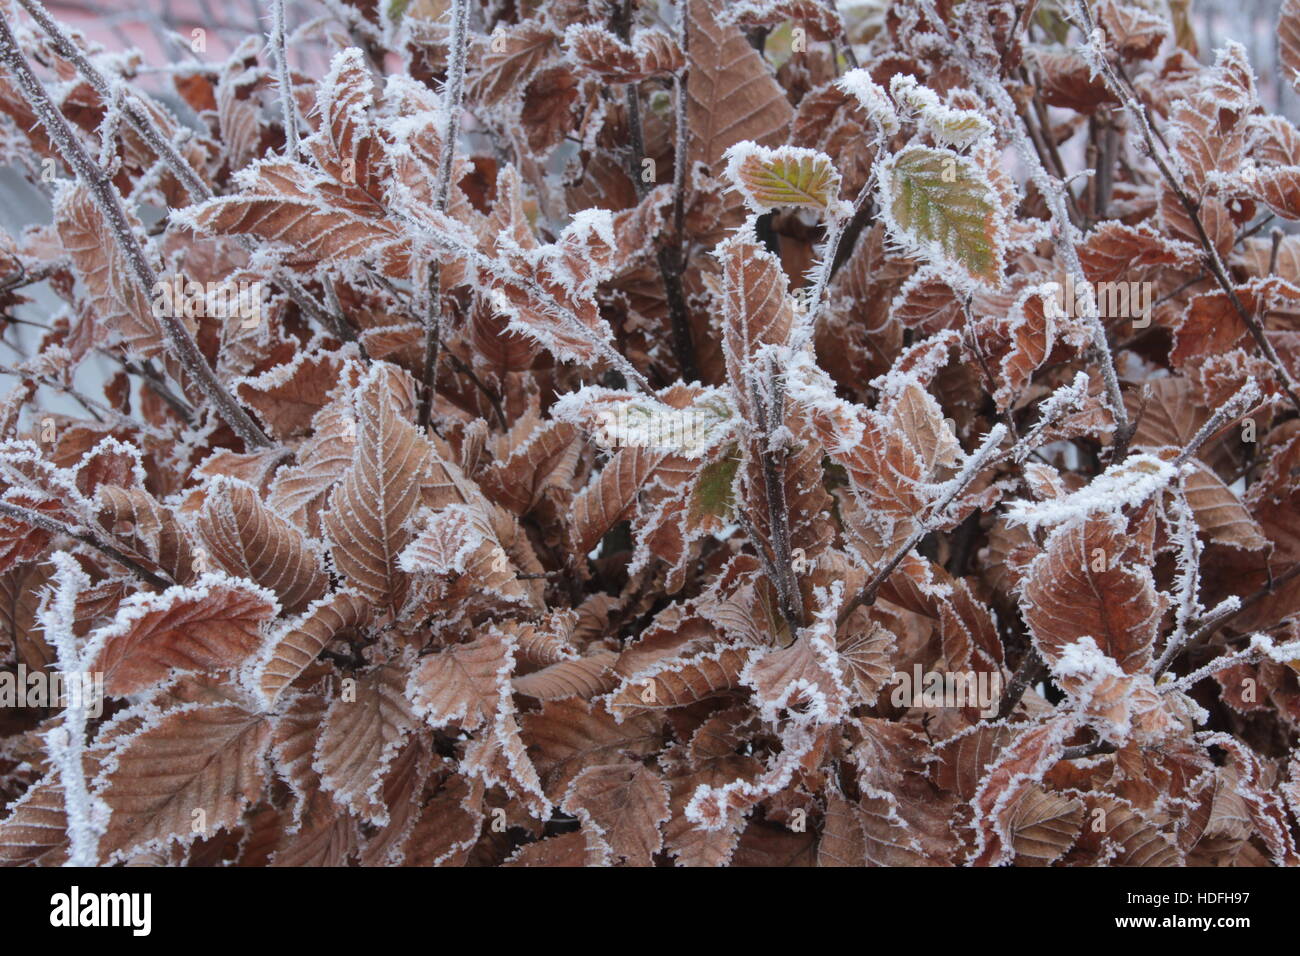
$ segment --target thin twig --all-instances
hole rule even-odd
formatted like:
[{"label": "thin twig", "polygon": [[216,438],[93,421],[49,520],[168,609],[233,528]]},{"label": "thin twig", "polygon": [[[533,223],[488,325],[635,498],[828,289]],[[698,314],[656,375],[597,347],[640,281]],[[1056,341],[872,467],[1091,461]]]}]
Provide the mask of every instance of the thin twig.
[{"label": "thin twig", "polygon": [[[119,101],[122,114],[155,154],[164,162],[196,202],[202,202],[213,198],[213,192],[181,155],[172,140],[165,136],[149,112],[142,108],[135,92],[127,90],[119,78],[111,82],[91,62],[38,0],[18,0],[44,31],[58,54],[73,64],[104,102]],[[354,341],[357,335],[340,315],[333,315],[318,303],[296,278],[281,271],[275,271],[272,279],[300,309],[342,341]],[[235,238],[247,251],[256,251],[252,237],[241,235]]]},{"label": "thin twig", "polygon": [[999,705],[996,719],[1001,720],[1009,716],[1021,700],[1025,692],[1042,670],[1043,663],[1032,643],[1028,648],[1005,690]]},{"label": "thin twig", "polygon": [[788,503],[785,492],[784,465],[788,449],[775,447],[774,434],[777,428],[784,425],[784,391],[775,365],[770,369],[771,403],[764,403],[756,387],[752,387],[752,398],[760,414],[762,474],[768,516],[769,534],[776,574],[773,581],[780,597],[782,612],[793,635],[803,623],[803,604],[793,563],[793,554],[789,528]]},{"label": "thin twig", "polygon": [[1252,377],[1232,396],[1216,409],[1174,460],[1175,467],[1179,467],[1195,456],[1203,444],[1222,428],[1242,415],[1260,400],[1261,394],[1258,385]]},{"label": "thin twig", "polygon": [[999,423],[992,428],[979,448],[968,458],[961,472],[951,480],[949,490],[930,510],[929,515],[918,523],[918,527],[876,572],[856,596],[841,609],[837,619],[837,626],[841,626],[861,606],[868,606],[874,603],[877,593],[899,563],[911,552],[942,518],[947,508],[979,473],[1007,434],[1006,426]]},{"label": "thin twig", "polygon": [[84,756],[87,716],[87,685],[89,654],[78,649],[72,610],[77,595],[90,586],[90,579],[70,555],[56,554],[53,559],[57,589],[65,599],[50,601],[41,608],[40,621],[47,640],[55,648],[59,671],[74,682],[65,701],[63,724],[49,732],[47,739],[63,791],[67,833],[69,842],[67,866],[94,866],[98,861],[98,846],[103,826],[96,820],[95,805],[87,783]]},{"label": "thin twig", "polygon": [[[687,382],[698,381],[700,376],[682,277],[686,259],[684,224],[685,182],[689,151],[689,129],[686,118],[688,64],[673,76],[675,137],[672,194],[671,231],[656,251],[656,260],[664,287],[670,330],[670,345],[682,379]],[[639,88],[635,82],[626,85],[626,99],[631,149],[629,153],[629,171],[638,199],[644,198],[647,190],[640,174],[640,166],[645,158],[644,134],[640,115]],[[632,14],[630,0],[615,0],[615,13],[611,21],[615,31],[625,43],[630,40]],[[686,0],[678,0],[678,41],[686,55],[689,51],[688,22],[689,13]]]},{"label": "thin twig", "polygon": [[[469,14],[469,0],[452,0],[447,79],[443,92],[442,107],[445,113],[438,172],[433,191],[435,211],[440,213],[445,209],[449,194],[459,132],[459,125],[464,93]],[[418,423],[422,430],[430,425],[437,383],[438,354],[441,346],[442,317],[441,298],[441,270],[438,262],[430,262],[427,286],[426,340]]]},{"label": "thin twig", "polygon": [[283,122],[286,140],[286,155],[295,162],[300,157],[300,148],[297,109],[294,100],[287,54],[284,0],[271,0],[272,28],[269,41],[277,77]]},{"label": "thin twig", "polygon": [[[1165,694],[1174,691],[1185,691],[1203,679],[1228,668],[1242,664],[1253,663],[1266,656],[1271,656],[1270,651],[1276,652],[1277,648],[1260,646],[1253,639],[1248,646],[1231,654],[1218,657],[1199,668],[1179,678],[1158,684],[1157,693]],[[1293,642],[1282,646],[1281,650],[1288,656],[1293,649],[1300,656],[1300,642]]]},{"label": "thin twig", "polygon": [[69,537],[93,548],[129,571],[147,584],[162,589],[170,588],[173,584],[144,567],[110,543],[101,540],[89,532],[72,527],[37,511],[8,502],[0,501],[0,513],[30,526],[39,528],[50,533]]},{"label": "thin twig", "polygon": [[[1073,276],[1077,287],[1085,292],[1083,318],[1091,332],[1092,344],[1101,368],[1109,408],[1115,420],[1114,459],[1121,462],[1125,456],[1132,431],[1121,391],[1114,358],[1092,289],[1080,261],[1077,248],[1082,239],[1067,210],[1062,197],[1067,190],[1064,183],[1054,183],[1021,125],[1013,121],[1019,112],[1000,79],[976,68],[970,56],[963,51],[957,51],[985,94],[1007,119],[1013,145],[1046,203],[1054,225],[1052,239],[1067,273]],[[933,14],[933,3],[925,0],[925,4]]]},{"label": "thin twig", "polygon": [[1153,672],[1157,677],[1165,670],[1186,650],[1198,644],[1211,635],[1230,620],[1274,593],[1277,588],[1300,575],[1300,564],[1296,564],[1283,573],[1272,578],[1269,584],[1237,602],[1230,603],[1226,600],[1206,615],[1186,640],[1171,651],[1168,647]]}]

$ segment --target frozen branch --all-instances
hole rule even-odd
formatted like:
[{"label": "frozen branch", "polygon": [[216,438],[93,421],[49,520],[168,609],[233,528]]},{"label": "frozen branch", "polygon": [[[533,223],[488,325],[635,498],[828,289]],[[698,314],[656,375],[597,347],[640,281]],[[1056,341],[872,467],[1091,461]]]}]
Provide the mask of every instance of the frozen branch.
[{"label": "frozen branch", "polygon": [[1247,647],[1234,653],[1222,656],[1180,678],[1162,683],[1157,687],[1158,693],[1165,694],[1175,690],[1186,691],[1203,679],[1221,671],[1241,664],[1254,663],[1266,657],[1278,660],[1289,660],[1300,659],[1300,642],[1293,642],[1280,646],[1275,646],[1270,638],[1263,634],[1254,634]]},{"label": "frozen branch", "polygon": [[[451,25],[448,41],[448,74],[443,93],[442,107],[445,112],[437,177],[434,186],[434,210],[440,213],[445,209],[449,194],[459,132],[459,123],[464,94],[469,12],[469,0],[452,0]],[[442,322],[439,263],[433,262],[429,265],[427,314],[424,323],[426,334],[422,387],[417,422],[422,429],[427,428],[431,419],[436,389]]]},{"label": "frozen branch", "polygon": [[[120,108],[125,119],[173,174],[197,203],[213,198],[213,192],[180,153],[172,140],[164,134],[148,111],[143,108],[137,94],[116,78],[111,82],[94,65],[38,0],[18,0],[46,34],[57,53],[71,63],[104,101],[120,100]],[[325,310],[294,277],[277,271],[273,280],[304,313],[310,316],[329,332],[344,341],[355,341],[356,333],[342,318]],[[251,237],[240,235],[237,239],[247,251],[256,251],[257,247]]]},{"label": "frozen branch", "polygon": [[85,773],[84,754],[87,715],[85,671],[73,632],[76,596],[90,585],[90,580],[69,554],[59,553],[53,556],[56,584],[46,605],[41,609],[40,618],[47,639],[54,647],[67,691],[62,724],[47,735],[51,757],[57,768],[63,791],[69,849],[65,866],[84,867],[95,866],[98,862],[98,845],[103,826],[104,809],[90,795]]},{"label": "frozen branch", "polygon": [[8,502],[0,501],[0,514],[33,527],[39,528],[52,534],[66,536],[91,547],[121,566],[147,584],[160,589],[171,587],[172,583],[144,567],[113,545],[101,540],[88,531],[70,526],[37,511]]},{"label": "frozen branch", "polygon": [[949,487],[943,496],[930,510],[929,514],[899,548],[879,568],[859,593],[842,608],[837,618],[837,626],[842,626],[857,608],[873,604],[879,590],[899,563],[907,556],[936,525],[940,524],[948,507],[965,489],[989,461],[1007,434],[1006,426],[1000,422],[992,428],[979,448],[968,457],[961,471],[949,483]]},{"label": "frozen branch", "polygon": [[286,140],[286,152],[289,158],[296,161],[300,155],[300,147],[297,110],[294,99],[287,53],[284,0],[271,0],[272,28],[269,40],[276,73]]},{"label": "frozen branch", "polygon": [[1205,442],[1225,426],[1239,417],[1260,401],[1261,393],[1257,383],[1252,376],[1241,388],[1213,413],[1192,438],[1173,462],[1179,467],[1196,455]]}]

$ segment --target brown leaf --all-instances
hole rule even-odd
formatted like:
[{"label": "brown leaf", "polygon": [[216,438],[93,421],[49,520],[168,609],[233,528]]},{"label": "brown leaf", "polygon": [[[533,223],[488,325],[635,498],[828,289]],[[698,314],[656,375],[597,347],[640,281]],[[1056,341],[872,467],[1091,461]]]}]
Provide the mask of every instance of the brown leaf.
[{"label": "brown leaf", "polygon": [[285,610],[295,613],[323,595],[328,585],[320,554],[297,529],[265,506],[251,488],[240,483],[220,480],[209,484],[203,507],[196,520],[196,524],[216,564],[230,574],[249,579],[274,592]]},{"label": "brown leaf", "polygon": [[467,730],[474,730],[491,721],[497,713],[513,661],[513,644],[501,634],[493,632],[470,643],[455,645],[423,659],[411,675],[408,693],[416,712],[433,726],[441,727],[454,723]]},{"label": "brown leaf", "polygon": [[1279,58],[1287,79],[1292,88],[1300,92],[1300,3],[1295,0],[1283,0],[1277,30],[1279,41]]},{"label": "brown leaf", "polygon": [[313,766],[320,774],[320,785],[355,816],[383,826],[389,819],[389,809],[375,790],[375,783],[383,777],[405,739],[415,728],[416,717],[404,693],[408,675],[404,668],[387,664],[357,678],[352,693],[340,695],[330,704],[314,755]]},{"label": "brown leaf", "polygon": [[1260,550],[1270,546],[1259,525],[1242,502],[1209,467],[1198,461],[1193,460],[1194,471],[1185,478],[1184,489],[1188,504],[1192,510],[1201,533],[1206,540],[1250,551]]},{"label": "brown leaf", "polygon": [[279,694],[299,676],[331,641],[351,630],[365,625],[370,621],[371,606],[354,591],[344,590],[335,592],[316,602],[299,618],[289,623],[273,636],[266,656],[259,666],[257,685],[268,705],[274,703]]},{"label": "brown leaf", "polygon": [[352,464],[330,497],[330,506],[323,519],[336,565],[362,596],[380,606],[396,610],[404,600],[408,584],[407,576],[398,566],[398,557],[410,539],[408,524],[418,502],[420,485],[432,453],[427,443],[395,407],[383,382],[384,366],[377,366],[358,391],[356,437]]},{"label": "brown leaf", "polygon": [[275,615],[277,606],[269,593],[253,585],[218,575],[204,575],[191,587],[173,587],[160,594],[147,594],[124,607],[113,623],[93,633],[89,646],[96,649],[89,669],[103,671],[105,691],[114,697],[135,694],[166,678],[172,672],[215,672],[236,670],[262,643],[262,624]]},{"label": "brown leaf", "polygon": [[1070,849],[1082,826],[1084,807],[1080,800],[1034,787],[1023,793],[1010,812],[1009,830],[1018,860],[1035,865],[1047,865],[1058,859]]},{"label": "brown leaf", "polygon": [[689,7],[689,71],[687,120],[690,131],[690,162],[704,162],[716,175],[720,174],[726,149],[743,140],[750,140],[765,146],[779,146],[793,110],[762,57],[750,46],[741,29],[720,23],[713,8],[702,0],[694,0]]},{"label": "brown leaf", "polygon": [[[141,289],[135,281],[125,258],[86,187],[76,186],[62,192],[55,203],[55,222],[64,247],[71,258],[74,270],[86,289],[93,314],[106,331],[119,337],[132,352],[145,357],[157,356],[162,350],[164,340],[149,298],[155,291]],[[128,219],[128,225],[140,229],[139,223]]]},{"label": "brown leaf", "polygon": [[670,817],[667,787],[655,770],[638,763],[623,762],[586,768],[574,778],[567,791],[562,806],[565,811],[573,814],[593,829],[610,848],[614,858],[624,860],[628,866],[649,866],[664,841],[659,827]]},{"label": "brown leaf", "polygon": [[103,485],[96,491],[97,518],[101,526],[113,536],[113,540],[134,556],[161,570],[177,583],[189,583],[194,576],[193,553],[189,538],[172,509],[162,505],[151,495],[140,489]]},{"label": "brown leaf", "polygon": [[1066,648],[1084,636],[1092,637],[1101,651],[1116,661],[1126,674],[1138,673],[1149,665],[1162,607],[1148,569],[1127,562],[1129,542],[1121,523],[1094,515],[1081,523],[1067,526],[1052,534],[1043,553],[1031,563],[1020,603],[1039,651],[1050,664],[1058,661]]},{"label": "brown leaf", "polygon": [[618,679],[611,668],[618,655],[612,651],[598,651],[593,654],[573,660],[563,660],[524,676],[512,679],[515,692],[541,700],[551,700],[573,696],[588,700],[613,690],[618,685]]},{"label": "brown leaf", "polygon": [[565,45],[568,55],[581,66],[610,83],[635,83],[657,75],[672,74],[685,64],[685,58],[675,41],[660,29],[637,30],[629,45],[600,26],[575,24],[565,34]]},{"label": "brown leaf", "polygon": [[[190,842],[200,834],[236,826],[244,809],[256,801],[267,783],[262,759],[271,739],[270,721],[234,706],[186,705],[148,723],[140,732],[123,740],[114,754],[109,770],[95,782],[97,794],[113,811],[98,850],[105,861],[153,843]],[[196,830],[196,811],[202,811],[203,828]]]}]

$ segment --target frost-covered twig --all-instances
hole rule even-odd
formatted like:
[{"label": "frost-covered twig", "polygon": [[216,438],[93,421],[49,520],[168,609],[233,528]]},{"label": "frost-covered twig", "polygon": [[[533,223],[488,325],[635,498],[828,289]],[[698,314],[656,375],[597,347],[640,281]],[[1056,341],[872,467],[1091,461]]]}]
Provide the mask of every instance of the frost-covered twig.
[{"label": "frost-covered twig", "polygon": [[776,429],[784,427],[784,392],[779,374],[774,365],[770,370],[770,402],[765,402],[756,386],[752,388],[753,400],[761,418],[761,436],[762,476],[768,513],[770,538],[773,554],[773,584],[777,589],[782,613],[793,634],[803,625],[803,604],[793,563],[788,504],[785,492],[784,465],[787,450],[784,446],[778,447],[775,438]]},{"label": "frost-covered twig", "polygon": [[1174,465],[1181,466],[1195,456],[1203,444],[1223,427],[1242,415],[1259,401],[1262,392],[1252,376],[1241,388],[1213,413],[1182,450],[1174,461]]},{"label": "frost-covered twig", "polygon": [[[1083,293],[1081,318],[1087,323],[1101,370],[1109,408],[1116,422],[1115,449],[1116,460],[1123,460],[1133,430],[1122,395],[1115,363],[1097,302],[1078,255],[1077,248],[1082,238],[1067,212],[1062,195],[1064,187],[1054,184],[1021,127],[1013,122],[1008,124],[1013,144],[1046,202],[1054,224],[1053,242],[1069,275],[1073,276],[1077,289]],[[980,88],[995,102],[1002,114],[1013,117],[1018,115],[1010,96],[996,78],[983,77]]]},{"label": "frost-covered twig", "polygon": [[1185,691],[1204,678],[1236,665],[1256,662],[1266,657],[1276,660],[1287,661],[1300,659],[1300,641],[1278,646],[1266,635],[1257,633],[1251,636],[1248,646],[1231,654],[1219,657],[1185,676],[1158,684],[1157,690],[1161,695],[1175,690]]},{"label": "frost-covered twig", "polygon": [[[93,161],[51,100],[30,66],[4,14],[0,12],[0,59],[13,75],[19,89],[79,178],[85,183],[121,250],[141,294],[149,298],[157,283],[157,278],[127,220],[120,196],[105,171]],[[159,321],[176,357],[214,403],[220,416],[250,448],[270,448],[272,443],[219,380],[187,329],[175,315],[163,314]]]},{"label": "frost-covered twig", "polygon": [[[503,431],[509,428],[499,396],[488,387],[471,367],[452,351],[448,349],[447,354],[448,359],[456,369],[466,375],[488,400]],[[401,293],[388,278],[377,272],[371,272],[367,275],[379,285],[393,298],[394,304],[406,317],[416,324],[420,324],[421,320],[402,300]]]},{"label": "frost-covered twig", "polygon": [[[684,225],[685,184],[690,142],[686,114],[687,77],[690,65],[685,65],[673,75],[675,137],[672,191],[671,228],[664,243],[656,249],[656,259],[664,288],[671,336],[670,345],[684,382],[698,381],[700,377],[682,277],[686,261]],[[648,193],[641,176],[640,165],[645,158],[644,135],[641,118],[638,85],[634,82],[626,84],[626,99],[631,148],[628,154],[628,172],[639,200]],[[630,41],[632,14],[630,1],[616,2],[612,25],[616,34],[625,42]],[[678,0],[677,39],[685,56],[689,53],[688,21],[689,13],[687,0]]]},{"label": "frost-covered twig", "polygon": [[170,582],[139,564],[135,560],[107,542],[101,540],[86,530],[70,526],[37,511],[8,502],[0,501],[0,514],[50,533],[69,537],[93,548],[123,567],[146,583],[161,589],[173,586]]},{"label": "frost-covered twig", "polygon": [[[448,72],[441,105],[445,113],[438,172],[433,191],[435,211],[442,212],[446,207],[454,164],[465,83],[466,49],[468,38],[469,0],[452,0],[451,25],[448,41]],[[442,317],[440,287],[442,274],[437,262],[431,262],[429,266],[425,328],[426,335],[421,393],[418,414],[420,428],[427,428],[430,422],[437,384],[437,370],[441,340]]]},{"label": "frost-covered twig", "polygon": [[[815,336],[817,316],[823,302],[834,268],[840,244],[847,228],[868,204],[874,191],[879,164],[873,163],[868,177],[850,209],[830,214],[827,219],[826,234],[820,256],[809,278],[809,292],[807,300],[807,317],[802,336]],[[878,139],[875,148],[878,156],[882,142]],[[797,339],[794,347],[801,347],[803,343],[801,339]]]},{"label": "frost-covered twig", "polygon": [[[987,69],[980,68],[967,50],[957,47],[952,51],[971,77],[1007,121],[1006,126],[1017,153],[1045,201],[1053,223],[1052,240],[1066,270],[1082,293],[1081,314],[1091,333],[1092,345],[1101,368],[1109,408],[1116,424],[1114,452],[1116,462],[1123,460],[1133,431],[1123,399],[1113,355],[1092,287],[1083,270],[1077,249],[1083,238],[1067,212],[1064,200],[1064,184],[1054,183],[1019,120],[1020,114],[998,75]],[[931,0],[920,0],[922,8],[936,24],[945,23]]]},{"label": "frost-covered twig", "polygon": [[125,371],[138,376],[146,386],[168,405],[182,422],[188,427],[195,423],[195,413],[188,403],[174,393],[170,388],[163,377],[149,360],[144,360],[138,364],[130,359],[103,348],[96,348],[97,353],[109,358],[121,365]]},{"label": "frost-covered twig", "polygon": [[1198,622],[1195,630],[1178,646],[1168,646],[1153,669],[1154,676],[1160,676],[1183,651],[1201,642],[1216,631],[1229,620],[1274,593],[1279,586],[1300,576],[1300,563],[1271,579],[1268,585],[1245,597],[1229,596],[1212,609]]},{"label": "frost-covered twig", "polygon": [[297,109],[294,100],[287,54],[284,0],[271,0],[272,28],[269,38],[270,47],[277,77],[283,122],[286,140],[286,153],[289,158],[296,161],[300,154],[300,146]]},{"label": "frost-covered twig", "polygon": [[999,423],[992,428],[979,448],[968,457],[961,471],[950,481],[942,498],[931,508],[928,517],[920,522],[917,528],[891,556],[884,562],[858,594],[841,609],[837,619],[837,626],[842,626],[857,608],[874,603],[878,591],[905,556],[912,551],[942,518],[948,507],[979,473],[990,459],[1007,434],[1006,425]]},{"label": "frost-covered twig", "polygon": [[1167,639],[1165,648],[1155,665],[1154,672],[1158,675],[1188,639],[1188,630],[1192,621],[1203,615],[1203,607],[1200,602],[1200,562],[1202,553],[1194,514],[1186,498],[1186,474],[1180,474],[1178,488],[1171,498],[1170,507],[1173,512],[1171,538],[1175,548],[1177,597],[1174,630]]},{"label": "frost-covered twig", "polygon": [[1193,224],[1211,274],[1256,342],[1265,358],[1272,368],[1289,400],[1300,410],[1300,389],[1267,337],[1263,326],[1256,314],[1245,308],[1238,295],[1213,241],[1209,238],[1199,213],[1199,207],[1191,198],[1155,144],[1152,129],[1145,112],[1135,100],[1133,94],[1117,77],[1101,45],[1099,35],[1086,4],[1081,0],[1075,4],[1086,38],[1083,49],[1085,57],[1100,73],[1109,90],[1125,106],[1142,136],[1146,151]]},{"label": "frost-covered twig", "polygon": [[97,865],[99,837],[103,830],[104,808],[91,798],[85,775],[84,754],[87,713],[84,668],[73,631],[76,596],[92,583],[70,554],[61,552],[51,556],[55,569],[55,587],[49,600],[39,613],[46,640],[54,645],[59,669],[65,676],[65,686],[71,687],[65,702],[62,724],[47,735],[50,754],[56,766],[63,791],[69,849],[65,866],[87,867]]},{"label": "frost-covered twig", "polygon": [[1022,698],[1025,692],[1037,677],[1043,668],[1043,662],[1031,642],[1003,693],[996,716],[996,720],[1002,720],[1010,715]]}]

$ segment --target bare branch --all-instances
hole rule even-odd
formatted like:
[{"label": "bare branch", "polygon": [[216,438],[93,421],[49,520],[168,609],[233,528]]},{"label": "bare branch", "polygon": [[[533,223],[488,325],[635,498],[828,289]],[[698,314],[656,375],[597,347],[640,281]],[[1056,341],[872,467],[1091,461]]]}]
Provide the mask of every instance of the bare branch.
[{"label": "bare branch", "polygon": [[[459,123],[464,94],[469,12],[468,0],[452,0],[451,27],[448,39],[448,72],[442,103],[445,116],[437,178],[434,185],[434,207],[437,212],[444,211],[448,199],[459,131]],[[430,262],[427,292],[426,341],[422,388],[417,421],[421,428],[427,428],[430,422],[436,389],[437,371],[442,325],[439,264]]]},{"label": "bare branch", "polygon": [[1155,145],[1152,126],[1144,109],[1137,104],[1130,89],[1120,81],[1103,49],[1098,44],[1096,28],[1086,4],[1078,1],[1076,8],[1086,34],[1085,55],[1089,50],[1094,54],[1090,59],[1096,63],[1109,89],[1125,106],[1142,136],[1146,151],[1190,218],[1204,253],[1204,257],[1211,274],[1227,297],[1277,376],[1283,390],[1294,406],[1300,410],[1300,390],[1269,340],[1257,315],[1245,308],[1238,295],[1214,243],[1210,240],[1199,214],[1198,204],[1194,202]]},{"label": "bare branch", "polygon": [[113,545],[98,538],[88,531],[72,527],[37,511],[7,502],[0,501],[0,513],[30,526],[42,529],[52,534],[62,535],[74,539],[95,549],[121,566],[149,585],[163,590],[173,584],[144,567]]},{"label": "bare branch", "polygon": [[[117,78],[111,82],[97,69],[38,0],[18,0],[47,35],[56,51],[73,65],[105,102],[118,101],[123,115],[131,126],[176,177],[195,201],[201,202],[212,198],[212,191],[180,153],[175,145],[159,128],[153,117],[142,106],[137,94]],[[319,304],[294,276],[276,271],[274,281],[304,313],[310,316],[329,332],[344,341],[356,340],[356,333],[340,316],[331,313]],[[240,236],[236,238],[246,250],[253,251],[257,248],[250,236]]]},{"label": "bare branch", "polygon": [[968,457],[960,473],[949,482],[949,487],[944,495],[930,510],[929,514],[906,540],[876,571],[861,591],[842,608],[838,616],[837,625],[842,626],[857,608],[873,604],[878,591],[905,556],[912,551],[942,518],[948,507],[979,473],[989,461],[1007,433],[1006,425],[999,423],[992,428],[979,448]]},{"label": "bare branch", "polygon": [[297,108],[294,100],[287,54],[284,0],[271,0],[272,26],[269,42],[276,71],[286,140],[286,152],[289,158],[297,160],[300,154],[300,149]]}]

